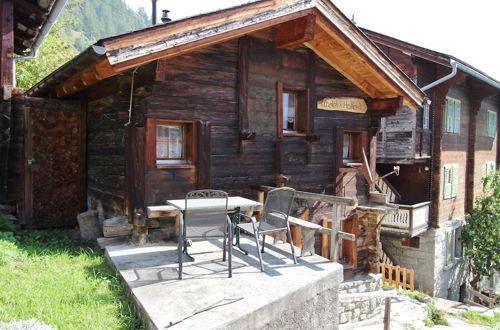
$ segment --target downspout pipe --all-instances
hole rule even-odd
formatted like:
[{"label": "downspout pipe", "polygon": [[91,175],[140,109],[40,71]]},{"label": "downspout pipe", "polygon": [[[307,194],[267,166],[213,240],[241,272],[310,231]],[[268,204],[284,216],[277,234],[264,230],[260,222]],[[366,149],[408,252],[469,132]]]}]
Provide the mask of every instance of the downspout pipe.
[{"label": "downspout pipe", "polygon": [[431,88],[436,86],[452,78],[457,74],[458,68],[458,62],[451,59],[450,60],[450,64],[452,69],[451,73],[421,88],[422,91],[424,92]]},{"label": "downspout pipe", "polygon": [[19,60],[29,60],[34,59],[37,57],[39,49],[41,46],[45,38],[49,33],[52,27],[57,21],[60,14],[66,5],[69,0],[56,0],[46,21],[41,30],[37,36],[36,39],[31,48],[31,55],[27,56],[19,57],[14,57],[14,86],[16,81],[15,76],[15,62]]},{"label": "downspout pipe", "polygon": [[500,82],[497,81],[488,77],[474,69],[457,61],[450,59],[450,64],[452,69],[451,73],[421,88],[424,92],[431,88],[436,86],[452,78],[456,75],[458,70],[462,71],[468,74],[473,77],[478,79],[491,86],[497,89],[500,89]]}]

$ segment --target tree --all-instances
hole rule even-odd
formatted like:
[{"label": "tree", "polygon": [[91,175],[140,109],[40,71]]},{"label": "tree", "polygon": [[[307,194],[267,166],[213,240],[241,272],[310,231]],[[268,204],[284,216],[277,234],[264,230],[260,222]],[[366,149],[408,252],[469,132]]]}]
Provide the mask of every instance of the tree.
[{"label": "tree", "polygon": [[465,256],[468,257],[470,269],[473,276],[471,284],[476,290],[478,284],[482,277],[491,275],[492,271],[500,271],[500,169],[483,179],[483,194],[477,198],[476,203],[471,215],[467,216],[462,236]]},{"label": "tree", "polygon": [[55,26],[50,31],[39,50],[38,55],[35,59],[29,60],[22,60],[16,61],[16,86],[26,90],[30,88],[49,74],[74,57],[77,53],[75,49],[61,39],[61,31],[69,24],[69,20],[59,19]]}]

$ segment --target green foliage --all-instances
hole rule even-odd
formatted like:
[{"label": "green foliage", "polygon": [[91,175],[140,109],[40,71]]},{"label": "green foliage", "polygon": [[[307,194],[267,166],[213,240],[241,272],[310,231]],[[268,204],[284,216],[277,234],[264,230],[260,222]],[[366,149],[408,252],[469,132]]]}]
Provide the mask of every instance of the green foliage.
[{"label": "green foliage", "polygon": [[53,325],[60,329],[137,329],[142,327],[133,310],[130,297],[126,292],[116,272],[108,267],[100,249],[83,241],[73,239],[64,231],[32,231],[16,233],[16,238],[0,236],[0,273],[2,277],[0,284],[0,322],[6,322],[36,318],[46,324]]},{"label": "green foliage", "polygon": [[12,232],[14,231],[14,227],[13,226],[7,219],[3,213],[0,213],[0,232]]},{"label": "green foliage", "polygon": [[26,90],[30,88],[72,58],[99,39],[143,28],[149,25],[149,20],[144,9],[135,12],[127,7],[123,0],[72,0],[67,6],[43,43],[39,50],[37,58],[30,60],[20,60],[16,62],[16,76],[17,86]]},{"label": "green foliage", "polygon": [[423,297],[427,297],[429,296],[425,293],[417,290],[412,291],[399,288],[398,289],[398,294],[403,295],[405,295],[411,298],[412,299],[416,299],[417,296]]},{"label": "green foliage", "polygon": [[493,270],[500,271],[500,223],[499,219],[500,209],[500,170],[497,171],[483,179],[483,195],[478,198],[475,206],[471,215],[466,218],[467,223],[464,227],[462,236],[464,251],[464,255],[468,257],[470,266],[473,276],[472,285],[477,289],[477,284],[481,279],[481,277],[490,275]]},{"label": "green foliage", "polygon": [[424,322],[427,327],[432,327],[436,325],[443,325],[448,326],[449,324],[445,317],[444,312],[437,308],[433,300],[427,304],[427,307],[428,315],[425,319]]},{"label": "green foliage", "polygon": [[494,313],[494,316],[487,316],[475,311],[467,311],[463,313],[460,316],[465,319],[468,323],[486,326],[493,328],[499,325],[500,323],[500,313]]},{"label": "green foliage", "polygon": [[123,0],[87,0],[83,1],[79,0],[72,0],[69,5],[67,16],[68,15],[75,17],[74,24],[71,28],[66,30],[63,35],[63,39],[74,46],[79,51],[81,51],[98,40],[104,38],[144,28],[149,25],[149,20],[144,8],[139,8],[138,12],[133,11],[127,6]]},{"label": "green foliage", "polygon": [[74,57],[77,53],[75,49],[61,38],[62,33],[71,23],[70,19],[61,18],[53,27],[45,39],[39,50],[36,58],[31,60],[20,60],[16,61],[16,82],[17,86],[26,90],[30,88],[49,74]]}]

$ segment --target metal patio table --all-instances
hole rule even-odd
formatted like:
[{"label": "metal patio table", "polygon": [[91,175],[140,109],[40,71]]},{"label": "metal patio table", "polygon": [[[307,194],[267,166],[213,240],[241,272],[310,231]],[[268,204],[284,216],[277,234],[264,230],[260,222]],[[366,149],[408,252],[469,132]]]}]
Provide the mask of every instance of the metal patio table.
[{"label": "metal patio table", "polygon": [[[262,208],[263,204],[259,202],[249,199],[237,196],[233,197],[228,197],[227,206],[228,213],[233,215],[234,220],[237,224],[240,223],[240,218],[239,214],[242,212],[247,213],[259,210]],[[221,199],[202,198],[204,199],[196,200],[195,202],[191,201],[190,207],[191,209],[206,210],[208,211],[212,208],[219,208],[225,206],[225,199],[223,206]],[[180,216],[183,217],[186,203],[185,199],[177,199],[173,200],[166,200],[167,204],[171,205],[180,210],[181,212]],[[240,247],[240,231],[238,227],[236,230],[236,241],[233,245],[239,248],[243,253],[247,254],[249,253]],[[179,220],[183,222],[183,219]],[[187,255],[186,249],[185,251]]]}]

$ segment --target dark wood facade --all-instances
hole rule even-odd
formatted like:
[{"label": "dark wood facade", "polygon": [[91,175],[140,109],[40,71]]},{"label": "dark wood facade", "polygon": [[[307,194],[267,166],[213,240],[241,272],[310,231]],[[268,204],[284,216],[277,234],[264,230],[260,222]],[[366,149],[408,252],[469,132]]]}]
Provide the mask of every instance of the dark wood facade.
[{"label": "dark wood facade", "polygon": [[[158,61],[139,69],[135,77],[137,90],[132,113],[132,125],[124,126],[128,103],[116,101],[130,89],[130,75],[117,76],[109,85],[123,86],[118,90],[112,89],[112,95],[99,95],[106,87],[98,85],[86,94],[87,100],[88,135],[87,142],[87,197],[100,201],[108,215],[123,212],[126,204],[140,207],[165,203],[165,199],[180,198],[189,190],[205,188],[222,189],[234,195],[255,196],[252,186],[276,184],[275,179],[281,175],[290,177],[289,185],[302,190],[332,192],[336,182],[349,196],[356,195],[363,200],[366,190],[360,176],[350,174],[344,183],[335,181],[344,175],[339,170],[343,166],[341,137],[343,130],[366,132],[372,125],[369,114],[358,114],[336,111],[316,110],[315,99],[343,96],[368,98],[363,92],[307,48],[298,47],[292,50],[276,48],[269,35],[264,33],[215,45],[168,60]],[[187,166],[160,166],[147,161],[151,139],[156,137],[155,127],[147,124],[153,120],[185,121],[192,122],[195,132],[195,161]],[[310,131],[302,136],[277,136],[277,85],[279,81],[290,87],[307,89],[314,98],[310,104]],[[241,42],[248,42],[246,95],[248,130],[256,137],[242,141],[240,130],[241,103],[239,98],[241,81]],[[365,150],[370,150],[366,142]]]}]

